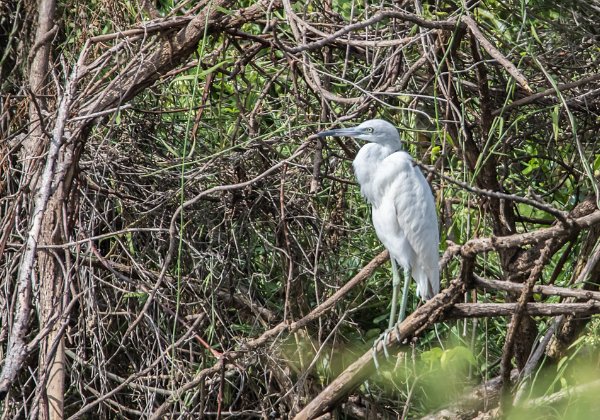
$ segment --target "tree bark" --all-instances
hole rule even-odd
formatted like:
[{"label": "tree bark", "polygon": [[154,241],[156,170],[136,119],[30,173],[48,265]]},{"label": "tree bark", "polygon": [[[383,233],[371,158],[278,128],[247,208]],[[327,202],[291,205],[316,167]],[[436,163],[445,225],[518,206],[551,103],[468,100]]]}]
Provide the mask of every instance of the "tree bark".
[{"label": "tree bark", "polygon": [[[34,45],[32,49],[33,57],[29,73],[29,83],[32,96],[29,109],[30,123],[30,136],[24,141],[23,153],[29,160],[23,181],[38,195],[41,191],[34,189],[34,184],[44,184],[43,179],[41,160],[37,158],[47,148],[50,139],[47,135],[45,115],[49,115],[48,110],[48,102],[45,98],[48,93],[51,49],[56,8],[56,0],[39,0],[38,5],[38,23]],[[57,334],[57,330],[54,326],[40,344],[38,377],[39,417],[43,419],[63,419],[64,391],[64,345],[63,338]],[[38,316],[41,328],[48,326],[52,319],[56,319],[56,315],[62,313],[62,291],[64,279],[52,253],[42,253],[38,255],[37,272],[40,299],[39,303]],[[55,244],[60,240],[61,212],[60,198],[55,195],[49,200],[43,216],[38,242],[40,244]]]}]

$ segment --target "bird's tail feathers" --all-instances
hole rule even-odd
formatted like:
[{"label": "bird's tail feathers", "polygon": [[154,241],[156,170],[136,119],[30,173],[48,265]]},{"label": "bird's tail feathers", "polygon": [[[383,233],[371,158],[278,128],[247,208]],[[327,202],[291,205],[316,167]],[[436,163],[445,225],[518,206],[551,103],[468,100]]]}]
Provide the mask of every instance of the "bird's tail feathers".
[{"label": "bird's tail feathers", "polygon": [[412,276],[415,280],[417,285],[417,293],[421,298],[425,300],[430,299],[439,292],[439,273],[436,269],[435,272],[431,272],[427,273],[422,267],[416,266],[412,268]]}]

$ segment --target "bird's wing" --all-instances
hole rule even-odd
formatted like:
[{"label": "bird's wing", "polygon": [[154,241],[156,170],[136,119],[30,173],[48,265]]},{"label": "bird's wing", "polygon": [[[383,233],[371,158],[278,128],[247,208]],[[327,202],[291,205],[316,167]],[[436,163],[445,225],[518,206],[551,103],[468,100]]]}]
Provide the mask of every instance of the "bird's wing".
[{"label": "bird's wing", "polygon": [[415,166],[409,154],[405,152],[396,152],[384,159],[381,166],[378,170],[376,183],[381,189],[380,194],[393,199],[397,222],[415,253],[416,259],[421,270],[417,270],[425,273],[429,282],[429,287],[417,278],[416,278],[422,297],[431,297],[428,288],[434,294],[439,291],[439,278],[438,259],[439,239],[438,222],[434,199],[429,185],[419,168]]}]

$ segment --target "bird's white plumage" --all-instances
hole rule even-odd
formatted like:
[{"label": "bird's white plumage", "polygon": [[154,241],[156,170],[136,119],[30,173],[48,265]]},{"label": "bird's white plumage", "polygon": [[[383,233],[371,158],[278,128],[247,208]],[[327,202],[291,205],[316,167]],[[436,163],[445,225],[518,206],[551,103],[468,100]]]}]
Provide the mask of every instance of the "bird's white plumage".
[{"label": "bird's white plumage", "polygon": [[439,238],[437,218],[433,196],[427,181],[408,153],[402,151],[400,139],[397,129],[391,124],[383,120],[369,120],[353,128],[326,131],[319,134],[355,137],[369,142],[360,149],[353,163],[354,170],[364,196],[373,208],[373,223],[378,237],[396,261],[414,278],[417,284],[417,294],[427,300],[439,292],[439,275],[438,260]]},{"label": "bird's white plumage", "polygon": [[391,256],[405,269],[410,269],[417,284],[417,294],[427,300],[439,291],[438,249],[439,241],[437,218],[433,197],[427,181],[408,153],[382,146],[376,143],[369,143],[362,147],[353,163],[358,182],[361,186],[361,192],[373,207],[372,219],[378,238],[389,251]]},{"label": "bird's white plumage", "polygon": [[375,184],[379,186],[378,191],[382,196],[378,206],[373,205],[373,221],[377,235],[394,259],[403,267],[410,270],[417,284],[417,294],[426,300],[439,292],[438,250],[439,244],[437,218],[434,201],[428,184],[418,167],[414,166],[411,157],[405,152],[397,151],[382,161],[377,172]]}]

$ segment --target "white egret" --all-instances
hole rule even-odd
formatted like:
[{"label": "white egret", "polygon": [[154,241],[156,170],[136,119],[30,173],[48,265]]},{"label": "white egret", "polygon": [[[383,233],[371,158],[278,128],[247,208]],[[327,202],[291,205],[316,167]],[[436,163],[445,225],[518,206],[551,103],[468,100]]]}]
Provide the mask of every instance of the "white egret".
[{"label": "white egret", "polygon": [[400,277],[396,262],[403,267],[405,277],[402,300],[397,322],[404,320],[411,274],[417,285],[417,294],[424,299],[429,299],[439,292],[439,277],[438,258],[439,240],[437,216],[432,192],[420,169],[416,166],[409,154],[402,150],[402,146],[397,129],[387,121],[375,119],[364,122],[356,127],[328,130],[317,134],[321,137],[330,136],[345,136],[355,138],[369,142],[361,148],[353,162],[354,171],[361,188],[361,193],[372,206],[372,220],[378,237],[389,252],[392,265],[393,285],[392,306],[389,323],[389,329],[393,328],[400,285]]}]

